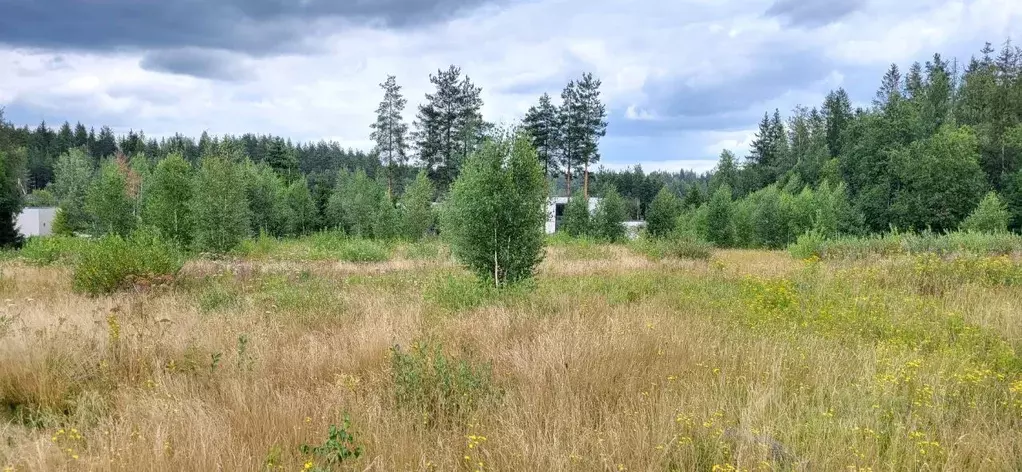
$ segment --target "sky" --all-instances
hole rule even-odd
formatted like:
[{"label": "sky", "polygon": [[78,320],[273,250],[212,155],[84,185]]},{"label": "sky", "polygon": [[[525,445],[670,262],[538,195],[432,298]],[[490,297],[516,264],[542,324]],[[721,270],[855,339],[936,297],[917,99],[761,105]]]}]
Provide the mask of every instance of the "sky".
[{"label": "sky", "polygon": [[567,82],[588,71],[600,78],[610,126],[600,144],[601,164],[613,169],[639,164],[646,170],[711,170],[722,148],[744,156],[763,112],[777,108],[785,114],[797,105],[818,106],[830,89],[845,87],[856,104],[869,104],[888,65],[924,61],[937,52],[965,60],[991,41],[997,48],[1006,38],[1022,36],[1022,1],[1008,0],[219,0],[0,0],[0,101],[7,119],[18,124],[81,122],[89,126],[109,125],[118,133],[142,129],[147,136],[268,133],[300,141],[335,140],[354,148],[370,149],[369,126],[383,93],[378,84],[395,74],[409,103],[404,118],[410,123],[430,86],[429,75],[454,63],[482,89],[484,118],[507,125],[517,121],[544,91],[557,98]]}]

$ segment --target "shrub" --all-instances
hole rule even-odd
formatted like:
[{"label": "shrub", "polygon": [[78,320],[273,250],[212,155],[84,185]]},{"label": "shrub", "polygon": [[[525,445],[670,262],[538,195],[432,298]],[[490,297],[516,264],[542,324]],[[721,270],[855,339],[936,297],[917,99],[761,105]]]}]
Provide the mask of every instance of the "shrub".
[{"label": "shrub", "polygon": [[733,220],[734,205],[732,201],[730,186],[724,184],[715,191],[707,204],[706,217],[706,239],[719,247],[729,247],[733,245],[735,240],[735,228]]},{"label": "shrub", "polygon": [[82,250],[83,246],[90,242],[86,239],[69,236],[51,236],[47,237],[30,237],[18,254],[28,262],[35,265],[48,265],[58,263],[71,263]]},{"label": "shrub", "polygon": [[425,236],[434,224],[435,217],[432,206],[433,196],[435,192],[433,184],[424,171],[420,171],[413,182],[406,189],[401,199],[401,227],[403,236],[412,241],[417,241]]},{"label": "shrub", "polygon": [[26,207],[53,207],[57,205],[57,199],[48,189],[35,189],[25,196],[24,203]]},{"label": "shrub", "polygon": [[391,252],[389,246],[384,242],[358,238],[352,238],[346,240],[338,249],[338,258],[343,261],[362,263],[369,262],[381,262],[389,260]]},{"label": "shrub", "polygon": [[497,287],[504,287],[532,278],[543,256],[545,213],[547,194],[542,169],[528,137],[521,133],[502,135],[488,141],[470,157],[452,188],[441,213],[442,234],[450,243],[452,254],[465,266],[479,277]]},{"label": "shrub", "polygon": [[136,222],[134,211],[134,201],[128,193],[128,178],[118,160],[108,159],[101,167],[98,174],[91,184],[86,195],[85,206],[93,224],[94,234],[117,234],[126,237],[134,227]]},{"label": "shrub", "polygon": [[564,213],[562,217],[562,226],[563,232],[572,237],[582,237],[592,235],[592,224],[588,198],[587,199],[579,194],[569,199],[564,209]]},{"label": "shrub", "polygon": [[429,426],[450,425],[464,420],[479,406],[493,399],[498,392],[493,382],[491,364],[468,359],[454,357],[444,353],[439,344],[416,342],[407,352],[397,345],[391,349],[391,366],[395,389],[395,398],[398,405],[421,413]]},{"label": "shrub", "polygon": [[1007,232],[1010,219],[1010,215],[1006,206],[1003,201],[999,198],[996,192],[991,191],[984,197],[973,211],[960,225],[961,230],[965,231],[984,232],[988,233]]},{"label": "shrub", "polygon": [[699,260],[708,260],[712,254],[713,245],[690,234],[685,233],[673,232],[668,237],[660,239],[645,238],[637,240],[632,243],[632,248],[652,260],[660,260],[668,258]]},{"label": "shrub", "polygon": [[626,230],[623,224],[626,217],[626,211],[624,202],[617,190],[613,185],[608,185],[604,191],[600,202],[593,218],[593,231],[599,239],[613,243],[619,242],[624,240],[626,235]]},{"label": "shrub", "polygon": [[667,236],[674,230],[676,221],[682,210],[682,205],[681,201],[674,192],[665,186],[660,191],[649,205],[646,214],[647,231],[652,236],[658,238]]},{"label": "shrub", "polygon": [[128,240],[116,234],[105,236],[83,247],[74,267],[73,286],[75,290],[92,295],[107,294],[126,287],[129,282],[138,281],[146,284],[167,277],[174,277],[183,265],[183,259],[175,247],[161,238],[154,231],[144,230],[136,232]]},{"label": "shrub", "polygon": [[157,228],[163,236],[183,247],[188,247],[192,238],[192,198],[194,190],[192,183],[192,166],[179,154],[171,154],[157,165],[149,184],[148,195],[143,208],[143,222]]}]

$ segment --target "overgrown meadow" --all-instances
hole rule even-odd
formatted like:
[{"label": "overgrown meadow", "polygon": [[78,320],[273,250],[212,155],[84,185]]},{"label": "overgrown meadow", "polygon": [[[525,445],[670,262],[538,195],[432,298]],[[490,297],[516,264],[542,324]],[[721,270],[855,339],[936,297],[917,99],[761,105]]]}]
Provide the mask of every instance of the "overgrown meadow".
[{"label": "overgrown meadow", "polygon": [[[534,283],[499,291],[482,285],[451,260],[447,246],[438,242],[382,243],[323,233],[295,240],[254,239],[219,260],[187,257],[143,239],[85,241],[67,238],[35,239],[0,262],[0,466],[5,470],[467,470],[1016,470],[1022,463],[1022,267],[1016,245],[983,243],[961,234],[959,243],[902,243],[903,251],[880,251],[896,244],[803,241],[791,251],[712,250],[702,245],[644,241],[615,245],[559,237],[550,241]],[[111,253],[135,263],[113,266],[100,262]]]}]

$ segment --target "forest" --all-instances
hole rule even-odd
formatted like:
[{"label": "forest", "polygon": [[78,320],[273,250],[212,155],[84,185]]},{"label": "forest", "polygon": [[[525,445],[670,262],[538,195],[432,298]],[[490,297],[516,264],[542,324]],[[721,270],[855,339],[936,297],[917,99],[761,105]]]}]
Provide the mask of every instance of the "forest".
[{"label": "forest", "polygon": [[[598,79],[587,72],[561,91],[559,103],[544,93],[517,125],[529,134],[548,181],[550,194],[585,198],[615,191],[621,198],[623,219],[652,220],[653,234],[686,233],[725,247],[784,247],[811,229],[825,236],[903,231],[955,231],[984,200],[986,210],[1008,211],[1007,230],[1022,228],[1022,51],[1008,39],[997,49],[989,43],[965,63],[936,54],[924,63],[890,66],[869,106],[855,107],[844,89],[833,90],[818,107],[798,106],[785,118],[779,110],[765,113],[746,157],[724,150],[711,174],[644,172],[639,166],[617,173],[599,167],[599,141],[608,127]],[[208,191],[218,195],[232,185],[238,208],[237,239],[262,233],[276,236],[299,235],[333,227],[369,237],[406,234],[383,220],[396,220],[404,193],[429,179],[428,190],[413,189],[431,202],[442,200],[465,159],[498,129],[480,115],[481,89],[455,65],[429,76],[436,92],[427,94],[410,127],[404,115],[407,101],[393,75],[380,85],[384,95],[369,133],[376,145],[371,151],[346,149],[334,142],[295,143],[284,137],[267,135],[147,137],[141,130],[117,137],[109,127],[89,128],[80,123],[50,127],[44,122],[34,128],[4,122],[0,130],[0,151],[5,157],[7,216],[23,205],[59,205],[62,209],[61,232],[128,233],[136,224],[151,224],[175,204],[184,221],[202,219],[201,195]],[[206,176],[207,159],[225,160],[220,176]],[[345,219],[341,206],[377,225]],[[586,228],[567,228],[578,236],[587,232]],[[183,230],[161,228],[176,235]]]}]

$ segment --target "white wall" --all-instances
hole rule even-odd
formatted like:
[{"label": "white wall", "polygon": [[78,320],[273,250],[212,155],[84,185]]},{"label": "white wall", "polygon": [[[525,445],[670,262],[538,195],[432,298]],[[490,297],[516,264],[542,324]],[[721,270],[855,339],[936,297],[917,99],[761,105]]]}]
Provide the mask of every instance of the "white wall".
[{"label": "white wall", "polygon": [[52,234],[52,225],[56,212],[56,208],[34,208],[26,208],[17,216],[15,225],[23,236],[44,236]]}]

